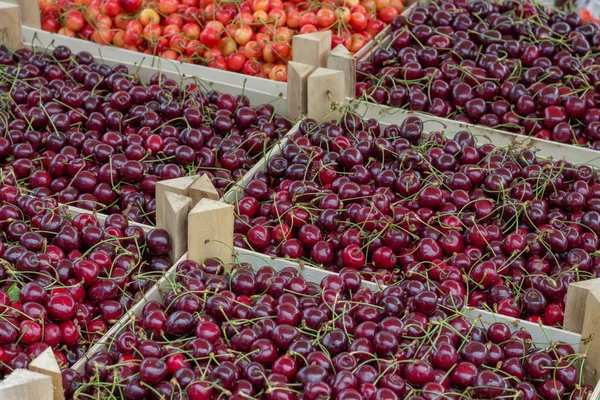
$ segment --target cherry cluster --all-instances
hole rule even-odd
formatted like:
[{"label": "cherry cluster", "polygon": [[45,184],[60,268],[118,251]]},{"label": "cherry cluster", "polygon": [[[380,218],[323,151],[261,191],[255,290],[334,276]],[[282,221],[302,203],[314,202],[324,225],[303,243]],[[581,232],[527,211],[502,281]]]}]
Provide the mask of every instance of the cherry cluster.
[{"label": "cherry cluster", "polygon": [[453,0],[436,0],[427,6],[417,7],[406,17],[398,15],[391,24],[392,30],[388,43],[374,50],[371,59],[357,65],[359,82],[356,87],[356,95],[377,103],[428,113],[461,121],[499,128],[558,142],[588,146],[600,151],[600,63],[597,54],[600,47],[600,24],[590,21],[583,23],[578,12],[563,12],[527,2],[504,1],[500,2]]},{"label": "cherry cluster", "polygon": [[0,162],[4,182],[25,186],[39,196],[55,195],[61,203],[111,214],[122,213],[134,222],[155,223],[155,182],[190,175],[207,174],[221,193],[243,175],[270,146],[292,127],[288,121],[275,115],[273,105],[250,106],[248,98],[242,94],[235,96],[205,90],[201,81],[191,78],[178,82],[158,72],[146,83],[120,63],[112,66],[95,62],[91,54],[84,52],[73,54],[66,46],[59,46],[49,53],[36,52],[26,49],[11,53],[4,47],[0,48],[0,66],[3,76],[0,86],[0,97],[5,105],[0,113]]},{"label": "cherry cluster", "polygon": [[167,256],[170,249],[170,237],[164,229],[154,229],[146,232],[139,226],[130,224],[122,214],[109,215],[102,225],[93,214],[80,214],[72,217],[52,198],[42,198],[24,193],[12,186],[3,186],[0,190],[0,376],[18,368],[27,368],[31,360],[50,347],[62,368],[73,364],[83,356],[91,343],[103,336],[159,277],[170,268],[172,264]]},{"label": "cherry cluster", "polygon": [[530,334],[523,330],[512,332],[504,323],[494,323],[486,327],[465,317],[458,311],[439,302],[435,290],[420,281],[405,280],[399,285],[375,292],[363,286],[358,270],[346,267],[337,275],[327,276],[317,285],[309,283],[292,267],[276,271],[267,265],[255,272],[249,265],[235,265],[228,274],[222,264],[210,260],[201,266],[189,260],[181,262],[161,302],[148,301],[139,317],[113,337],[106,349],[92,355],[81,373],[68,368],[62,372],[67,398],[178,399],[202,400],[217,399],[316,400],[320,399],[365,400],[497,398],[544,399],[589,399],[591,387],[581,384],[578,370],[584,357],[566,343],[553,343],[546,347],[535,347]]},{"label": "cherry cluster", "polygon": [[340,121],[318,123],[306,119],[281,147],[281,151],[267,160],[264,171],[257,172],[240,194],[237,204],[234,244],[273,256],[302,260],[332,271],[347,267],[357,268],[362,275],[383,284],[391,284],[404,278],[434,284],[445,292],[464,298],[468,305],[489,308],[502,314],[555,325],[562,325],[567,287],[570,282],[600,277],[598,252],[600,227],[600,183],[594,168],[561,160],[543,159],[530,150],[496,147],[490,144],[477,145],[472,134],[463,130],[450,139],[439,132],[424,136],[422,120],[412,116],[399,125],[384,126],[374,119],[364,120],[348,112]]}]

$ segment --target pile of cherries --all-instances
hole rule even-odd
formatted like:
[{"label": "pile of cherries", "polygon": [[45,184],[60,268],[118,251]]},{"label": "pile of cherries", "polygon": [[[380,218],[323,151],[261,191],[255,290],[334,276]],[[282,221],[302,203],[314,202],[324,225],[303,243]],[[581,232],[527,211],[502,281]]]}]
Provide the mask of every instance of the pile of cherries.
[{"label": "pile of cherries", "polygon": [[592,388],[581,383],[578,370],[585,355],[577,354],[569,344],[555,342],[546,347],[535,347],[530,334],[523,330],[512,332],[506,324],[494,323],[486,328],[468,320],[421,282],[405,280],[402,284],[376,292],[361,286],[361,277],[357,270],[347,267],[337,276],[324,277],[319,286],[309,283],[292,267],[276,271],[267,265],[256,272],[248,265],[236,265],[230,274],[225,274],[222,264],[210,261],[201,266],[185,260],[177,266],[177,278],[161,302],[152,301],[146,304],[140,316],[115,336],[106,349],[92,355],[81,373],[68,368],[62,372],[66,398],[169,399],[209,400],[216,399],[316,400],[320,399],[365,400],[498,398],[541,399],[589,399]]},{"label": "pile of cherries", "polygon": [[357,64],[358,79],[356,95],[377,103],[423,112],[460,121],[504,129],[539,138],[600,149],[600,59],[597,54],[600,47],[600,23],[589,21],[584,24],[578,12],[563,12],[527,2],[503,1],[499,2],[456,0],[436,0],[426,7],[417,7],[407,16],[398,16],[392,21],[389,41],[375,50],[370,60]]},{"label": "pile of cherries", "polygon": [[31,360],[48,348],[52,348],[61,367],[73,364],[83,356],[91,343],[97,340],[137,302],[141,296],[172,264],[167,256],[170,249],[170,237],[164,229],[153,229],[146,233],[141,227],[129,224],[125,216],[118,214],[109,215],[102,226],[93,214],[80,214],[72,218],[59,206],[54,198],[43,198],[23,193],[13,185],[0,188],[0,377],[16,368],[26,368]]},{"label": "pile of cherries", "polygon": [[348,112],[339,122],[303,121],[287,142],[282,143],[280,152],[266,161],[265,171],[257,172],[236,201],[235,245],[277,257],[300,259],[331,271],[347,267],[357,268],[362,275],[383,284],[391,284],[404,278],[434,285],[442,292],[454,294],[471,306],[487,307],[502,314],[560,326],[563,320],[567,287],[570,282],[600,277],[599,239],[600,225],[600,184],[596,170],[586,165],[577,166],[562,160],[543,160],[532,151],[496,147],[490,144],[477,145],[471,133],[462,130],[451,139],[438,132],[424,137],[422,120],[412,116],[400,125],[381,126],[376,120],[364,120]]},{"label": "pile of cherries", "polygon": [[95,62],[91,54],[84,52],[73,54],[66,46],[59,46],[49,53],[39,52],[23,49],[13,53],[0,46],[0,70],[3,76],[0,86],[0,97],[5,105],[0,113],[0,162],[4,182],[24,186],[41,196],[55,195],[61,203],[112,214],[120,212],[133,221],[153,224],[155,220],[155,187],[157,181],[202,173],[207,174],[221,193],[243,175],[269,147],[291,128],[290,122],[275,115],[273,105],[250,106],[248,98],[242,94],[235,96],[204,91],[201,81],[194,78],[178,82],[157,72],[147,84],[121,64],[111,66]]}]

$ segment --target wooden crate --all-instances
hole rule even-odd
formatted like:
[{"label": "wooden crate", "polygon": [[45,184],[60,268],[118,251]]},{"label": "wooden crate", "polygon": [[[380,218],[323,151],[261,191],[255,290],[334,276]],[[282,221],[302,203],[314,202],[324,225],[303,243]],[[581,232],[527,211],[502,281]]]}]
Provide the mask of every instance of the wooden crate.
[{"label": "wooden crate", "polygon": [[[506,146],[515,143],[524,147],[537,149],[540,155],[557,159],[563,158],[572,162],[600,166],[600,152],[591,149],[528,136],[475,124],[469,124],[420,112],[415,112],[385,105],[380,105],[355,98],[355,93],[345,99],[352,110],[365,118],[375,118],[382,122],[393,124],[399,124],[411,116],[418,116],[423,120],[426,131],[440,131],[448,129],[452,131],[467,130],[479,137],[485,138],[497,146]],[[379,45],[386,46],[392,41],[389,27],[374,40],[357,53],[356,62],[369,60]],[[405,11],[403,15],[407,16],[411,13],[415,6],[427,4],[428,0],[420,0]],[[551,6],[554,5],[554,0],[544,0],[537,3]]]},{"label": "wooden crate", "polygon": [[99,55],[104,62],[109,61],[123,63],[127,65],[144,66],[150,68],[155,72],[159,70],[165,73],[173,73],[177,75],[192,76],[198,77],[215,85],[215,89],[226,92],[225,87],[236,88],[237,92],[234,94],[239,94],[240,87],[250,92],[254,91],[269,95],[275,98],[281,97],[285,99],[287,95],[287,83],[275,81],[207,67],[203,66],[164,59],[159,57],[123,49],[112,46],[104,46],[85,40],[73,38],[23,26],[23,43],[30,46],[46,48],[51,48],[61,45],[68,46],[73,52],[88,51],[95,56]]},{"label": "wooden crate", "polygon": [[[57,46],[64,45],[69,47],[74,51],[88,51],[99,61],[110,66],[122,64],[128,67],[130,71],[135,72],[143,81],[149,81],[154,74],[159,71],[167,78],[173,79],[177,82],[188,81],[196,83],[208,90],[212,90],[233,95],[243,94],[247,96],[252,104],[273,104],[276,114],[287,117],[287,101],[280,92],[264,92],[271,86],[261,87],[262,90],[252,89],[245,85],[244,76],[239,74],[227,73],[237,78],[232,80],[228,75],[218,75],[224,72],[205,67],[194,66],[190,64],[180,64],[184,66],[191,66],[201,68],[200,72],[210,72],[210,74],[199,76],[187,73],[183,69],[179,70],[159,69],[160,63],[169,61],[133,52],[110,47],[100,46],[87,41],[73,39],[62,35],[56,35],[24,27],[26,40],[25,46],[37,50],[50,51]],[[162,198],[165,187],[170,187],[170,198],[169,218],[163,219],[163,207],[164,201],[159,204],[157,200],[157,227],[165,228],[174,239],[174,246],[171,259],[178,259],[187,249],[187,219],[182,211],[186,206],[185,201],[172,194],[183,194],[182,190],[177,190],[174,186],[181,185],[179,179],[169,181],[160,181],[157,186],[157,199]],[[190,209],[197,204],[200,199],[206,197],[217,201],[218,195],[210,183],[202,180],[202,187],[198,179],[197,188],[186,187],[186,194],[191,193],[192,200]],[[184,181],[190,179],[195,182],[201,175],[180,178]],[[137,54],[143,56],[138,62],[131,58],[130,54]],[[265,83],[277,83],[266,79],[252,78],[260,80],[261,86]],[[127,56],[121,61],[116,58]],[[97,214],[104,219],[107,215]],[[177,201],[183,202],[176,205]],[[79,208],[80,212],[86,211]]]},{"label": "wooden crate", "polygon": [[519,146],[523,148],[536,149],[540,156],[556,159],[564,159],[573,163],[600,167],[600,152],[590,149],[522,135],[497,129],[471,124],[464,123],[423,113],[407,111],[402,109],[370,103],[354,99],[349,101],[348,107],[354,112],[366,118],[374,118],[385,124],[400,124],[408,118],[416,116],[422,120],[425,132],[446,131],[453,133],[463,130],[469,131],[480,140],[485,140],[499,147],[508,146]]},{"label": "wooden crate", "polygon": [[128,67],[130,71],[134,72],[147,82],[156,72],[160,72],[166,77],[179,82],[183,80],[193,80],[205,88],[235,95],[243,94],[247,96],[252,104],[272,104],[275,108],[275,112],[282,116],[287,117],[286,88],[278,82],[186,63],[180,63],[140,53],[109,46],[101,46],[95,43],[34,29],[27,27],[23,27],[23,45],[31,48],[52,50],[61,45],[69,47],[73,53],[84,51],[91,53],[98,61],[110,66],[122,64]]},{"label": "wooden crate", "polygon": [[[594,328],[600,321],[600,311],[593,313],[589,310],[600,310],[600,278],[577,283],[588,286],[594,289],[590,295],[594,298],[588,301],[588,292],[574,294],[571,288],[567,298],[567,309],[565,321],[577,321],[581,329],[562,329],[551,327],[544,327],[546,333],[552,338],[569,337],[574,340],[578,338],[571,333],[580,334],[579,338],[586,338],[595,333]],[[336,273],[313,267],[302,262],[279,258],[275,258],[253,251],[236,247],[236,261],[241,262],[247,262],[253,265],[263,263],[270,265],[278,270],[287,267],[299,269],[306,278],[313,281],[328,275],[336,275]],[[224,195],[222,200],[234,205],[240,197],[245,187],[257,172],[265,171],[268,160],[281,154],[282,149],[290,141],[289,136],[298,130],[299,123],[292,130],[288,136],[284,138],[229,191]],[[501,321],[513,326],[522,327],[529,331],[539,330],[538,324],[474,308],[470,313],[480,315],[483,320],[492,320]],[[590,348],[593,352],[590,363],[594,367],[586,371],[587,381],[597,382],[596,371],[600,371],[600,340],[595,340]],[[573,147],[564,145],[557,147],[565,153],[560,156],[579,165],[581,157]],[[365,285],[377,290],[377,283],[366,282]],[[380,120],[382,128],[394,122],[385,122]],[[518,142],[509,142],[505,144],[517,145]],[[425,130],[432,125],[425,124]],[[594,303],[595,295],[599,302]],[[527,146],[524,142],[520,144],[520,146]],[[582,329],[585,322],[587,329]],[[574,306],[568,306],[571,302]],[[558,157],[555,152],[553,156]],[[556,142],[551,145],[558,145]],[[595,351],[595,346],[599,347]]]},{"label": "wooden crate", "polygon": [[[240,73],[220,70],[198,65],[165,59],[160,57],[119,48],[112,46],[104,46],[86,40],[71,38],[65,36],[44,31],[33,25],[23,27],[23,44],[32,47],[52,48],[61,45],[68,46],[73,52],[87,51],[95,55],[99,55],[104,62],[110,65],[114,63],[122,63],[128,66],[136,67],[140,66],[178,75],[199,77],[208,82],[218,91],[230,93],[229,89],[238,90],[242,88],[249,93],[258,93],[278,99],[279,114],[286,116],[288,93],[290,89],[287,82],[279,82],[263,78],[244,75]],[[388,26],[367,43],[357,54],[350,54],[345,48],[331,49],[330,42],[326,43],[330,37],[329,31],[319,31],[311,34],[297,35],[293,39],[298,49],[295,53],[294,61],[311,64],[316,68],[322,67],[343,72],[346,82],[344,89],[346,95],[353,96],[355,83],[355,66],[356,62],[368,57],[374,48],[384,40],[391,30]],[[294,110],[298,109],[299,104],[292,104],[289,109]],[[414,6],[419,2],[408,1]],[[293,72],[287,81],[294,78]],[[410,10],[407,8],[403,14],[407,14]],[[312,58],[313,52],[319,55]],[[296,117],[296,113],[290,117]],[[290,94],[294,98],[294,93]]]},{"label": "wooden crate", "polygon": [[[512,331],[525,330],[531,334],[533,342],[537,345],[544,346],[554,342],[562,342],[574,345],[576,350],[583,352],[586,349],[582,346],[578,349],[577,344],[581,342],[582,335],[550,327],[542,327],[536,324],[475,309],[471,309],[466,312],[466,318],[480,326],[486,327],[496,322],[506,323]],[[97,352],[106,350],[119,332],[125,329],[130,322],[133,315],[140,317],[145,303],[151,301],[164,302],[165,296],[172,288],[175,275],[176,263],[159,282],[146,295],[142,301],[132,308],[129,320],[124,318],[116,325],[87,353],[86,357],[78,362],[73,368],[78,371],[83,373],[86,360]],[[255,271],[262,267],[268,265],[278,271],[284,268],[290,267],[298,270],[299,274],[305,278],[307,282],[318,284],[324,277],[337,274],[320,269],[300,265],[290,261],[279,259],[273,260],[264,255],[241,249],[236,249],[237,256],[236,263],[249,263]],[[375,283],[363,281],[363,286],[375,291],[384,289],[379,287]],[[595,390],[600,390],[597,386]]]},{"label": "wooden crate", "polygon": [[[5,400],[40,400],[44,399],[55,400],[60,400],[64,398],[61,385],[59,390],[51,390],[59,385],[59,381],[62,386],[62,377],[60,377],[60,371],[51,350],[49,349],[30,364],[29,371],[25,370],[18,370],[3,381],[0,382],[0,399]],[[60,209],[64,214],[73,218],[81,214],[95,215],[102,225],[108,216],[72,206],[59,205]],[[128,222],[132,226],[136,226],[141,227],[145,234],[157,228],[150,226],[133,222]],[[117,325],[124,319],[129,317],[135,305],[130,310],[126,312]],[[156,283],[148,291],[149,294],[155,288],[159,280],[158,278]],[[88,353],[93,350],[93,345],[88,351]]]},{"label": "wooden crate", "polygon": [[[43,371],[43,375],[20,370],[10,375],[10,379],[0,382],[0,399],[5,400],[63,400],[64,396],[62,390],[54,390],[54,395],[52,389],[57,387],[56,369],[45,367],[49,371]],[[179,262],[187,259],[187,253],[176,260],[168,273],[159,277],[154,285],[143,295],[141,300],[135,303],[108,331],[96,344],[92,345],[83,358],[71,367],[82,372],[87,359],[96,352],[105,348],[107,341],[125,326],[130,323],[132,317],[140,315],[144,305],[149,301],[159,299],[159,288],[167,284],[173,276],[176,266]],[[233,219],[233,208],[227,204],[212,200],[201,199],[199,203],[206,201],[203,216],[209,218],[215,212],[219,213],[224,206],[231,208],[232,217]],[[73,217],[80,214],[95,214],[101,223],[105,222],[106,215],[73,207],[63,206],[65,213]],[[145,233],[156,228],[151,226],[130,222],[130,224],[142,227]],[[219,253],[212,253],[209,248],[205,253],[207,258],[219,256]],[[48,365],[41,361],[37,363],[43,366]],[[34,371],[36,367],[36,362],[32,363]],[[43,368],[38,367],[38,372]],[[55,385],[52,384],[54,378]]]}]

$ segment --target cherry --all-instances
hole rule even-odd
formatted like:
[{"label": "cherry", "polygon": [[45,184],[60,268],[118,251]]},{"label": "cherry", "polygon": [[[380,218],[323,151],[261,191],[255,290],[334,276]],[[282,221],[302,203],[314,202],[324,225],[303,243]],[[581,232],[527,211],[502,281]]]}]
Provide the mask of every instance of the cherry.
[{"label": "cherry", "polygon": [[550,369],[546,368],[552,365],[552,361],[549,355],[544,353],[534,353],[529,356],[526,360],[524,364],[525,371],[528,376],[535,379],[541,379],[546,377],[550,373]]},{"label": "cherry", "polygon": [[410,384],[417,385],[421,386],[427,383],[432,381],[433,376],[434,372],[432,367],[424,361],[416,361],[413,365],[411,369],[407,369],[405,372],[405,378]]},{"label": "cherry", "polygon": [[190,400],[207,400],[211,398],[213,391],[210,383],[206,382],[196,382],[189,385],[186,389],[186,394]]}]

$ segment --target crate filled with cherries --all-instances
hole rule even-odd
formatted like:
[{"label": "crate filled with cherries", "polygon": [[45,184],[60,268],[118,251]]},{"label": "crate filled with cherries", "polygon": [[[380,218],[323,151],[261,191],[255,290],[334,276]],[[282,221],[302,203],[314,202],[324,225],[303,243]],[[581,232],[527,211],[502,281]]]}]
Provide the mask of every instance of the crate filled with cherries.
[{"label": "crate filled with cherries", "polygon": [[238,179],[282,136],[292,127],[289,121],[275,114],[273,104],[251,105],[241,88],[235,95],[207,90],[207,86],[197,78],[170,79],[158,72],[146,83],[121,63],[110,66],[97,61],[87,51],[73,54],[68,47],[59,46],[50,52],[21,49],[13,53],[0,46],[0,70],[4,74],[0,86],[0,97],[5,105],[0,111],[0,165],[4,182],[24,187],[41,196],[55,196],[61,203],[110,214],[121,213],[133,221],[154,225],[156,181],[207,173],[221,194]]},{"label": "crate filled with cherries", "polygon": [[191,261],[181,261],[160,296],[146,304],[138,317],[112,337],[77,370],[67,368],[62,372],[66,398],[167,399],[207,400],[220,398],[282,400],[306,399],[372,400],[379,399],[399,400],[516,398],[523,399],[590,399],[592,388],[582,382],[581,371],[586,355],[577,352],[579,343],[533,343],[530,331],[514,330],[502,323],[487,323],[466,318],[457,306],[437,301],[435,285],[412,280],[375,292],[361,285],[361,274],[352,267],[343,268],[338,276],[327,276],[317,284],[306,281],[298,269],[285,268],[277,272],[269,265],[254,270],[248,265],[233,265],[227,272],[220,263],[210,260],[200,265]]},{"label": "crate filled with cherries", "polygon": [[[86,0],[84,8],[81,3],[71,1],[39,0],[42,17],[41,26],[43,30],[93,41],[101,45],[109,45],[168,59],[208,66],[214,68],[287,83],[287,62],[293,58],[293,39],[296,35],[324,31],[331,31],[331,47],[342,45],[355,54],[368,43],[404,10],[404,0],[331,0],[311,2],[272,0],[247,0],[234,4],[208,0],[162,0],[158,1],[126,0]],[[204,72],[199,69],[198,75]]]},{"label": "crate filled with cherries", "polygon": [[48,348],[52,348],[60,367],[72,365],[82,358],[90,344],[100,339],[154,284],[173,265],[168,256],[171,244],[168,233],[164,229],[146,228],[132,224],[121,214],[110,215],[102,222],[94,215],[85,213],[73,216],[57,203],[56,199],[40,197],[6,184],[0,190],[0,377],[17,368],[27,368],[31,360]]},{"label": "crate filled with cherries", "polygon": [[495,1],[437,0],[416,8],[407,16],[398,16],[392,22],[389,36],[371,53],[369,58],[357,64],[356,96],[370,102],[505,130],[548,140],[582,146],[600,150],[600,72],[598,54],[600,43],[599,22],[588,20],[584,21],[576,11],[562,11],[531,2]]},{"label": "crate filled with cherries", "polygon": [[500,314],[555,326],[562,326],[567,287],[571,282],[598,278],[599,274],[600,188],[597,171],[592,167],[561,160],[543,159],[528,149],[500,148],[488,143],[477,143],[474,136],[467,131],[424,134],[422,120],[412,116],[399,125],[385,125],[347,112],[340,120],[319,123],[307,119],[278,146],[255,174],[245,179],[236,199],[235,246],[277,257],[282,257],[333,271],[346,267],[356,268],[364,278],[388,285],[405,278],[435,286],[445,295],[454,295],[469,306],[486,308]]}]

